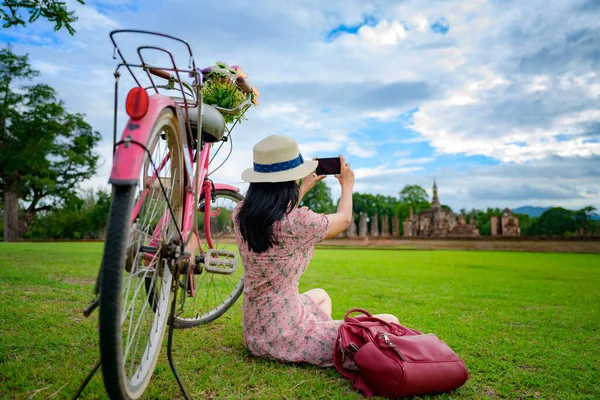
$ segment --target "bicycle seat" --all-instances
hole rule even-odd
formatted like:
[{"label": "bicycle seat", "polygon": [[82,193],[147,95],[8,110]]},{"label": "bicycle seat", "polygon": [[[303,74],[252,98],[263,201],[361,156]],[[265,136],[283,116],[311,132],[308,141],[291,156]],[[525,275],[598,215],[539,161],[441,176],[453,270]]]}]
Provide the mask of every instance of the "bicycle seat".
[{"label": "bicycle seat", "polygon": [[[225,120],[221,113],[212,106],[210,105],[204,104],[202,110],[203,110],[202,121],[202,132],[205,142],[216,142],[222,140],[226,126]],[[196,128],[198,124],[198,107],[188,109],[189,120],[191,125]]]}]

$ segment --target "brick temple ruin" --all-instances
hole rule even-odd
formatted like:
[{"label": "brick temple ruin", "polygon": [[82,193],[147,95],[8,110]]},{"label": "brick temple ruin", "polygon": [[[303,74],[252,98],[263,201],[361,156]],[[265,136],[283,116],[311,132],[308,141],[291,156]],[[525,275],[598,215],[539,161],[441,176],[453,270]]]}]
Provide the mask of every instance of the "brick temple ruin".
[{"label": "brick temple ruin", "polygon": [[519,237],[520,235],[519,219],[514,215],[510,209],[505,208],[503,212],[501,217],[497,216],[491,216],[491,235],[496,236]]},{"label": "brick temple ruin", "polygon": [[[433,189],[433,196],[430,208],[416,215],[411,207],[409,217],[402,223],[404,230],[403,236],[407,238],[416,237],[437,237],[460,238],[479,237],[480,233],[476,225],[473,215],[471,215],[468,222],[466,215],[462,214],[457,217],[451,210],[443,207],[438,198],[437,186],[434,180]],[[381,228],[378,215],[369,216],[362,212],[358,216],[358,224],[353,221],[347,231],[337,237],[359,238],[376,237],[400,237],[400,222],[398,216],[392,216],[391,222],[388,215],[381,216]],[[501,217],[491,217],[491,236],[511,236],[516,237],[520,236],[519,219],[506,207]]]},{"label": "brick temple ruin", "polygon": [[434,180],[433,189],[433,196],[430,208],[416,215],[411,208],[409,217],[403,222],[404,232],[403,237],[475,237],[479,236],[479,231],[475,224],[472,215],[468,224],[465,216],[461,214],[457,220],[455,214],[449,209],[444,209],[439,201],[437,190],[437,186]]}]

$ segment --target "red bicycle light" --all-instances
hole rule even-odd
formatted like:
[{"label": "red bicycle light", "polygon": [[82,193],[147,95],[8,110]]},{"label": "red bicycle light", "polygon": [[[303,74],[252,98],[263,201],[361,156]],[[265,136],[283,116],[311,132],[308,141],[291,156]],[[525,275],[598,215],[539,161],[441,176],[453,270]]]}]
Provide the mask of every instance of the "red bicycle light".
[{"label": "red bicycle light", "polygon": [[149,104],[149,98],[147,93],[142,87],[136,87],[131,89],[127,96],[126,101],[126,112],[132,119],[136,120],[140,119],[145,116],[148,110]]}]

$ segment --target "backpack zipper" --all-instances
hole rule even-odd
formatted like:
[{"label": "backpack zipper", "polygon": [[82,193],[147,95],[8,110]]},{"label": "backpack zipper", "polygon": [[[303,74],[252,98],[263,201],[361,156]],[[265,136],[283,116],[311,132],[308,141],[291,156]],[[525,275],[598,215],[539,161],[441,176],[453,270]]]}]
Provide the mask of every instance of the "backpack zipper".
[{"label": "backpack zipper", "polygon": [[405,357],[400,351],[395,344],[391,342],[388,336],[388,334],[384,333],[382,333],[379,337],[380,339],[384,339],[385,342],[387,346],[395,351],[398,355],[402,361],[406,361]]}]

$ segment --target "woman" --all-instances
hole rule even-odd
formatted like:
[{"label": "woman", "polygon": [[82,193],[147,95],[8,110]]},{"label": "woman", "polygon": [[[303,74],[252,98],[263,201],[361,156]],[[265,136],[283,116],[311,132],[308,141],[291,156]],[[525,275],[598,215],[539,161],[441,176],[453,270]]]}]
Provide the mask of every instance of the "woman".
[{"label": "woman", "polygon": [[[272,135],[257,143],[253,148],[254,167],[243,172],[242,179],[251,183],[245,198],[234,211],[236,237],[245,269],[244,282],[243,326],[246,345],[254,355],[288,362],[306,362],[320,366],[333,366],[334,347],[338,329],[341,322],[331,319],[332,305],[330,297],[323,289],[312,289],[302,294],[298,292],[299,277],[305,272],[313,253],[314,245],[324,239],[333,237],[347,229],[352,219],[352,191],[354,183],[354,174],[341,155],[341,172],[336,176],[341,186],[341,196],[336,213],[327,215],[314,213],[305,207],[297,208],[302,197],[324,176],[317,176],[314,172],[318,164],[316,160],[304,161],[295,140],[284,136]],[[387,314],[378,316],[396,322],[396,317]],[[302,177],[302,185],[297,184]]]}]

